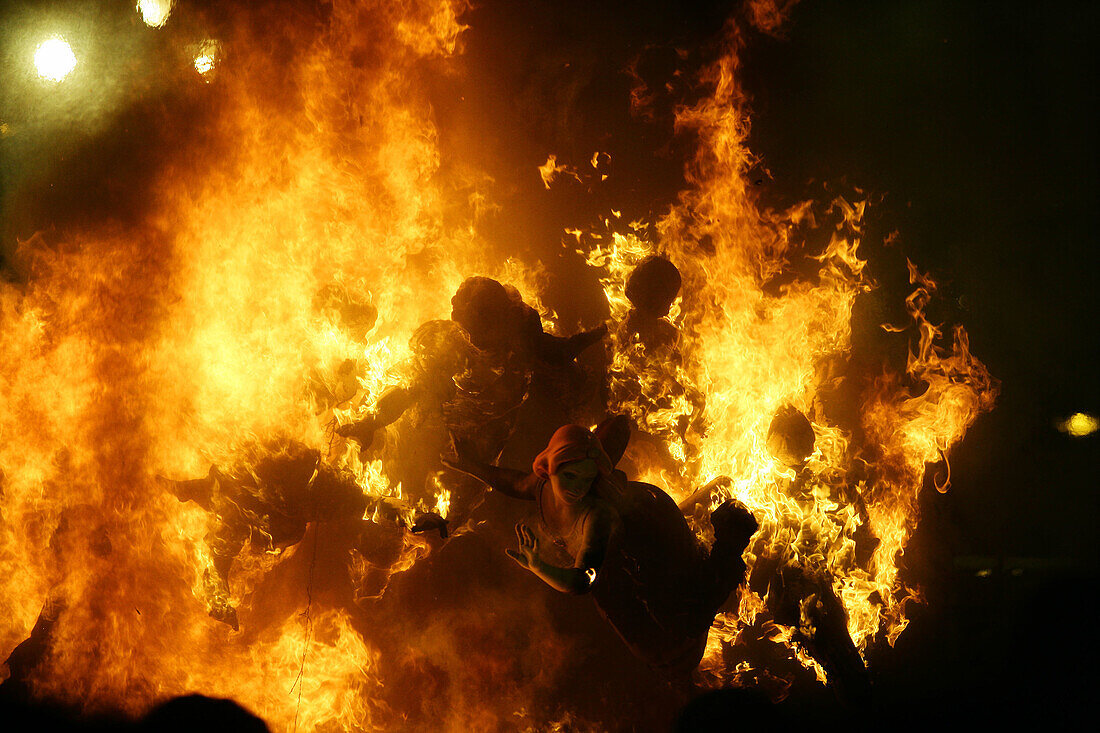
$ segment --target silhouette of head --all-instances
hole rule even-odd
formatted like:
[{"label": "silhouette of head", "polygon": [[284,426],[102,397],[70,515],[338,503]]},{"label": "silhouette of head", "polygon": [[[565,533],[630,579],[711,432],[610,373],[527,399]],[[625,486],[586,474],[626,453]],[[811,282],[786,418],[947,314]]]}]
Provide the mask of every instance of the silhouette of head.
[{"label": "silhouette of head", "polygon": [[470,343],[481,350],[520,350],[532,347],[542,329],[538,313],[532,308],[524,303],[518,291],[487,277],[470,277],[461,284],[452,300],[452,320],[459,324],[469,335]]},{"label": "silhouette of head", "polygon": [[679,270],[668,260],[659,256],[651,255],[642,260],[635,268],[628,278],[625,289],[625,294],[635,309],[658,318],[667,314],[680,289],[682,280]]}]

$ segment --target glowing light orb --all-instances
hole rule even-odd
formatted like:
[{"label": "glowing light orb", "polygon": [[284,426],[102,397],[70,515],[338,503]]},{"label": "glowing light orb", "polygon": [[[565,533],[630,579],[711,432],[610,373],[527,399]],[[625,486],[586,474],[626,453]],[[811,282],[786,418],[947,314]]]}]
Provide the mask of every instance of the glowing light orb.
[{"label": "glowing light orb", "polygon": [[194,67],[198,73],[204,77],[209,81],[211,73],[214,71],[216,64],[217,43],[213,41],[206,41],[202,45],[194,59]]},{"label": "glowing light orb", "polygon": [[52,82],[60,82],[76,67],[77,60],[69,44],[63,38],[52,38],[42,43],[38,46],[34,55],[34,63],[39,76]]},{"label": "glowing light orb", "polygon": [[146,25],[158,28],[163,26],[166,22],[171,12],[173,4],[173,0],[139,0],[136,7]]},{"label": "glowing light orb", "polygon": [[1093,433],[1100,429],[1100,420],[1093,416],[1085,413],[1078,412],[1072,415],[1062,422],[1058,423],[1058,429],[1063,432],[1073,437],[1084,437]]}]

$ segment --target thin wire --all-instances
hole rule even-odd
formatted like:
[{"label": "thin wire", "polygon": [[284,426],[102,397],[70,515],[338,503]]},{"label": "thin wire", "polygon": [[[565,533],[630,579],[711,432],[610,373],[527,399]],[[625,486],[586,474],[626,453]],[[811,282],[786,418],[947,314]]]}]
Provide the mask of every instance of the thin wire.
[{"label": "thin wire", "polygon": [[[299,671],[295,680],[290,689],[292,694],[296,686],[298,690],[293,731],[297,731],[301,703],[302,687],[301,681],[304,675],[304,669],[312,636],[312,619],[311,615],[313,578],[320,532],[320,522],[316,522],[314,528],[314,541],[310,564],[306,590],[307,598],[307,605],[302,614],[305,618],[307,631]],[[329,457],[335,437],[335,418],[333,418],[328,426],[331,431],[325,458],[326,462]]]},{"label": "thin wire", "polygon": [[312,619],[311,614],[313,577],[320,532],[319,522],[314,528],[314,544],[311,559],[306,591],[307,595],[307,605],[302,614],[305,618],[307,630],[299,672],[290,689],[292,693],[297,686],[298,690],[296,708],[293,731],[297,731],[301,703],[302,687],[301,681],[304,675],[304,669],[312,636]]}]

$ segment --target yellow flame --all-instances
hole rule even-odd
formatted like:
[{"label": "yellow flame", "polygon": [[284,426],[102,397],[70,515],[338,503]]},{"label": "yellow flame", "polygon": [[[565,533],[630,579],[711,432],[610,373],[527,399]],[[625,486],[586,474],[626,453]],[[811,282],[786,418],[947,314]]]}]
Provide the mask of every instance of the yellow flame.
[{"label": "yellow flame", "polygon": [[575,168],[566,164],[558,163],[556,155],[550,154],[544,164],[537,167],[542,181],[546,189],[550,189],[552,181],[556,178],[563,175],[573,179],[578,182],[583,181]]},{"label": "yellow flame", "polygon": [[1085,437],[1097,431],[1100,427],[1100,420],[1093,416],[1082,412],[1078,412],[1073,414],[1063,421],[1058,422],[1058,429],[1063,432],[1073,437]]},{"label": "yellow flame", "polygon": [[[489,263],[469,221],[444,226],[436,132],[409,71],[423,55],[446,55],[456,49],[462,3],[411,2],[404,17],[385,15],[367,30],[352,3],[336,3],[324,38],[311,45],[294,36],[313,34],[290,23],[282,30],[304,53],[292,70],[303,95],[271,108],[269,79],[281,62],[269,55],[271,37],[253,38],[246,14],[226,26],[244,63],[239,73],[221,75],[227,105],[207,148],[199,138],[182,164],[149,187],[156,234],[125,236],[70,232],[71,240],[57,247],[38,236],[20,244],[18,255],[37,275],[27,286],[0,283],[0,451],[2,519],[0,526],[0,659],[26,637],[46,599],[56,594],[68,604],[51,634],[56,650],[37,670],[36,690],[95,709],[109,707],[139,713],[168,696],[194,691],[234,698],[281,729],[292,729],[299,689],[306,727],[371,727],[361,708],[379,705],[362,631],[315,608],[312,632],[295,621],[274,635],[266,619],[255,619],[247,637],[208,617],[203,589],[213,563],[208,543],[216,518],[165,493],[152,476],[200,476],[213,464],[228,465],[241,445],[289,434],[341,468],[360,464],[359,483],[371,495],[402,495],[382,460],[343,457],[343,445],[331,440],[338,409],[351,417],[370,407],[387,385],[398,383],[409,338],[420,322],[449,315],[451,294],[467,273],[504,276],[506,267]],[[269,568],[290,558],[244,552],[233,565],[229,601],[246,605]],[[351,59],[362,32],[370,33],[384,63],[364,71]],[[313,384],[351,387],[343,402],[316,399]],[[406,541],[394,570],[425,554],[419,539]],[[59,47],[47,42],[35,59],[44,74]],[[200,49],[217,64],[217,44]],[[351,322],[373,308],[374,322]]]},{"label": "yellow flame", "polygon": [[[736,38],[726,54],[704,74],[712,94],[678,113],[677,124],[700,137],[699,152],[687,171],[691,186],[650,235],[647,226],[575,237],[587,246],[588,263],[599,270],[614,322],[623,323],[631,312],[624,286],[632,268],[645,256],[660,252],[682,271],[682,292],[667,321],[678,333],[679,357],[654,355],[622,332],[612,333],[611,407],[631,414],[642,431],[661,438],[671,460],[637,454],[642,476],[678,496],[723,475],[710,506],[732,497],[748,505],[761,525],[745,556],[751,571],[763,557],[778,567],[795,566],[826,581],[846,612],[850,636],[861,651],[880,633],[891,645],[907,625],[906,606],[921,596],[899,578],[897,564],[917,519],[917,500],[927,464],[941,462],[979,414],[992,408],[998,384],[970,353],[965,331],[958,327],[948,348],[923,312],[936,284],[910,265],[914,291],[906,302],[918,344],[907,365],[908,379],[930,386],[916,398],[907,393],[898,374],[876,380],[865,393],[860,426],[835,424],[829,415],[830,392],[843,376],[851,343],[851,318],[854,301],[873,287],[859,253],[866,201],[837,198],[825,206],[803,201],[782,212],[762,208],[747,180],[753,157],[744,145],[749,123],[735,71],[738,65]],[[810,418],[816,449],[797,473],[774,462],[764,440],[775,412],[788,403]],[[762,602],[744,603],[738,613],[717,617],[701,671],[714,684],[734,684],[747,669],[726,669],[720,655],[769,609]],[[768,285],[806,245],[794,233],[828,228],[832,231],[822,251],[806,253],[819,264],[815,276],[769,289]],[[772,636],[822,681],[825,673],[797,639],[814,633],[808,626]],[[857,463],[870,466],[868,479],[848,482]],[[861,427],[867,437],[853,444],[853,427]]]},{"label": "yellow flame", "polygon": [[[236,633],[208,616],[204,601],[217,518],[164,492],[153,476],[196,476],[272,436],[290,436],[354,478],[364,493],[447,515],[453,495],[438,475],[422,486],[402,485],[393,471],[393,431],[381,431],[371,452],[335,438],[334,427],[368,416],[388,389],[409,384],[410,338],[422,322],[449,317],[451,295],[466,275],[487,274],[516,287],[553,332],[559,319],[538,299],[543,270],[514,260],[490,261],[476,224],[488,205],[479,191],[456,203],[454,181],[446,178],[428,93],[416,82],[423,59],[445,58],[461,48],[463,1],[409,0],[391,14],[366,3],[334,2],[324,30],[288,22],[283,30],[301,53],[289,68],[244,16],[232,38],[236,64],[218,75],[219,114],[208,136],[150,185],[148,225],[124,232],[77,232],[59,246],[34,236],[16,254],[34,276],[24,284],[0,283],[0,509],[0,655],[25,638],[47,598],[67,601],[51,635],[51,654],[35,673],[35,691],[92,708],[119,707],[137,713],[170,695],[194,691],[236,699],[280,729],[401,727],[405,711],[386,709],[376,638],[342,611],[308,605],[305,583],[267,609],[256,602],[251,625]],[[923,314],[936,283],[912,266],[907,329],[916,336],[904,373],[883,375],[864,385],[855,424],[833,419],[828,403],[848,364],[853,304],[873,286],[860,255],[866,206],[858,196],[770,211],[749,186],[748,128],[735,44],[702,78],[708,93],[678,113],[677,126],[697,136],[700,150],[686,171],[690,186],[653,226],[611,208],[600,232],[567,229],[598,273],[611,308],[611,408],[632,415],[644,434],[631,449],[637,477],[665,487],[678,498],[715,479],[710,505],[735,497],[751,508],[761,527],[744,555],[751,571],[772,564],[812,573],[843,605],[851,638],[863,650],[874,639],[897,640],[920,593],[899,577],[898,563],[917,519],[917,499],[929,464],[941,464],[975,418],[992,407],[997,384],[973,355],[961,327],[945,337]],[[763,639],[810,679],[825,680],[824,669],[802,642],[814,619],[807,599],[799,599],[804,624],[778,625],[765,587],[742,590],[738,610],[716,617],[701,670],[711,684],[748,683],[764,674],[747,658],[727,664],[725,655]],[[649,254],[663,254],[681,269],[685,286],[661,326],[676,333],[675,354],[665,359],[618,327],[630,316],[624,284],[634,266]],[[365,604],[431,549],[427,539],[397,530],[382,560],[359,548],[344,553],[356,600]],[[425,650],[445,650],[444,675],[480,690],[479,670],[511,670],[494,657],[470,667],[468,639],[455,640],[451,615],[410,631],[408,657],[417,664],[437,663]],[[798,469],[777,464],[767,450],[768,425],[785,404],[807,416],[815,448]],[[229,601],[247,610],[276,563],[290,563],[294,550],[279,555],[242,552],[229,579]],[[519,688],[456,713],[467,729],[499,727],[500,704],[517,709],[528,700]],[[546,187],[559,175],[595,180],[551,155],[539,170]],[[217,70],[218,44],[199,48],[195,69],[207,79]],[[556,659],[565,652],[550,633],[537,637],[537,659]],[[810,252],[805,231],[829,232],[826,245]],[[781,280],[797,257],[807,261],[803,279]],[[495,636],[478,612],[469,628]],[[702,513],[695,529],[706,539],[710,531]],[[517,613],[543,613],[524,599]]]},{"label": "yellow flame", "polygon": [[[451,491],[440,484],[436,497],[436,503],[434,509],[435,513],[444,518],[447,518],[450,509],[451,499]],[[438,484],[438,479],[436,476],[435,480]]]}]

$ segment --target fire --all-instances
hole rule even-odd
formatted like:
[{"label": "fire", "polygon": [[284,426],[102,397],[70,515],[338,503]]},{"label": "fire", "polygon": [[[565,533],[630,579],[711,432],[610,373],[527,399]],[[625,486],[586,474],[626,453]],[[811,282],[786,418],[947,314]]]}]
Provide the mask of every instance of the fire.
[{"label": "fire", "polygon": [[[915,347],[902,374],[881,375],[864,389],[858,424],[834,417],[837,386],[844,379],[851,347],[851,322],[855,300],[875,287],[859,254],[867,201],[836,198],[824,209],[808,201],[778,212],[764,208],[747,182],[753,158],[744,143],[750,127],[737,77],[739,42],[735,34],[726,54],[705,73],[712,94],[677,114],[677,125],[699,136],[699,152],[687,170],[691,186],[648,235],[643,226],[591,235],[581,249],[600,274],[614,322],[625,322],[632,306],[625,293],[629,273],[647,256],[660,254],[673,262],[684,276],[681,294],[665,321],[679,333],[679,355],[671,360],[621,332],[612,336],[611,407],[633,415],[641,429],[663,440],[673,461],[642,455],[635,457],[646,478],[682,500],[693,489],[721,477],[712,506],[729,497],[745,503],[762,523],[746,554],[750,580],[759,568],[791,566],[822,580],[843,606],[849,636],[861,652],[877,637],[892,644],[907,625],[906,605],[921,596],[899,578],[898,564],[918,516],[917,503],[927,466],[941,463],[977,416],[992,408],[999,386],[970,352],[966,331],[956,326],[949,343],[923,313],[937,285],[910,263],[913,291],[906,301],[911,323],[891,330],[914,334]],[[731,670],[722,655],[744,643],[744,634],[777,614],[765,583],[746,591],[740,610],[718,616],[700,673],[710,685],[737,683],[753,665]],[[798,472],[773,460],[766,445],[770,422],[785,404],[810,417],[815,448]],[[770,635],[824,681],[821,665],[801,647],[789,630]],[[813,275],[774,286],[770,284],[798,257],[816,261]],[[832,230],[827,245],[818,253],[804,251],[807,232]],[[802,600],[802,627],[812,624],[806,613],[810,596]],[[935,484],[943,492],[949,483],[945,477]]]},{"label": "fire", "polygon": [[538,167],[539,175],[543,182],[545,188],[549,190],[552,181],[561,176],[567,176],[578,182],[583,181],[574,167],[557,163],[557,155],[549,155],[546,162],[542,165]]},{"label": "fire", "polygon": [[[269,82],[284,72],[266,52],[270,39],[243,18],[233,31],[237,66],[219,68],[220,93],[231,101],[198,136],[188,168],[168,170],[150,192],[155,211],[145,232],[88,232],[58,247],[39,236],[21,244],[21,263],[32,276],[27,287],[3,286],[2,413],[3,531],[0,548],[5,584],[0,642],[5,654],[26,637],[47,597],[63,598],[47,658],[37,669],[39,694],[96,708],[123,708],[136,714],[168,696],[194,691],[233,698],[280,726],[292,727],[297,695],[308,701],[307,728],[332,720],[368,727],[374,687],[360,680],[373,653],[347,619],[315,610],[312,632],[292,619],[272,638],[240,639],[205,614],[203,584],[212,563],[204,542],[212,521],[205,513],[164,495],[155,478],[203,476],[210,464],[226,465],[249,441],[281,433],[323,450],[338,465],[345,459],[329,450],[337,410],[355,406],[318,397],[316,388],[350,384],[369,404],[387,384],[395,384],[410,333],[421,321],[448,316],[450,295],[467,271],[484,265],[468,227],[446,234],[440,223],[440,194],[431,181],[439,160],[433,129],[416,90],[402,80],[409,65],[456,52],[461,4],[410,4],[402,18],[369,5],[337,4],[328,30],[314,37],[292,18],[263,18],[303,51],[290,71],[309,94],[272,116]],[[290,554],[238,566],[230,584],[236,603],[250,599],[256,579]],[[366,73],[354,66],[360,21],[366,21],[384,64]],[[383,470],[362,471],[363,488],[375,494],[395,494]],[[354,126],[335,113],[351,89],[357,107]],[[195,67],[205,74],[216,53],[207,43]],[[410,273],[406,258],[430,252],[422,272]],[[255,685],[245,686],[235,670],[256,668]],[[377,313],[370,323],[356,315],[357,306]],[[435,280],[428,298],[420,283]],[[293,605],[308,603],[302,588]]]},{"label": "fire", "polygon": [[[327,726],[346,729],[372,729],[376,718],[387,712],[384,705],[376,701],[381,682],[376,673],[377,652],[368,647],[345,614],[329,610],[315,619],[291,619],[266,649],[262,642],[251,649],[260,670],[260,680],[267,679],[274,683],[254,708],[259,715],[277,725],[313,730]],[[279,684],[293,677],[290,689],[280,689]],[[307,663],[314,672],[309,675],[303,674]],[[293,700],[293,721],[290,713]]]},{"label": "fire", "polygon": [[[410,0],[394,4],[342,0],[323,19],[269,6],[248,10],[190,56],[189,93],[204,101],[187,152],[171,159],[147,191],[152,207],[139,224],[35,236],[19,245],[20,284],[0,282],[0,650],[5,656],[29,635],[44,606],[53,614],[47,649],[32,674],[35,693],[47,699],[138,714],[170,696],[194,692],[235,699],[279,730],[391,729],[420,714],[458,729],[547,722],[528,712],[536,688],[550,684],[568,649],[539,604],[513,602],[511,610],[540,637],[518,639],[471,607],[416,622],[386,604],[396,574],[414,575],[436,546],[383,524],[377,505],[361,518],[385,552],[338,548],[345,591],[333,591],[313,574],[340,532],[317,521],[294,547],[241,553],[229,577],[227,599],[246,621],[238,632],[208,616],[216,517],[165,492],[160,480],[200,476],[279,436],[318,452],[325,465],[352,475],[363,496],[399,500],[406,524],[418,510],[449,518],[460,495],[447,474],[435,473],[420,487],[397,479],[393,432],[379,434],[373,454],[337,437],[336,429],[371,414],[384,394],[411,382],[411,337],[422,322],[450,317],[450,297],[467,275],[485,274],[516,287],[553,332],[559,318],[539,300],[545,271],[516,259],[495,260],[478,227],[488,200],[462,173],[444,170],[435,118],[418,76],[428,64],[447,65],[463,48],[465,0]],[[862,382],[848,374],[855,303],[876,287],[860,254],[867,203],[858,194],[769,210],[749,185],[748,118],[738,80],[737,35],[701,80],[709,93],[677,113],[677,128],[699,140],[680,199],[652,225],[612,208],[600,231],[567,230],[603,286],[610,308],[609,395],[643,434],[627,456],[637,474],[682,500],[704,483],[717,487],[706,508],[733,497],[750,506],[761,527],[746,552],[750,584],[715,621],[699,676],[704,685],[757,684],[780,696],[795,682],[828,678],[810,643],[819,606],[836,596],[855,648],[898,638],[920,590],[908,587],[897,566],[917,519],[917,500],[929,465],[944,465],[937,488],[947,490],[947,456],[979,414],[992,408],[998,387],[957,327],[948,339],[923,313],[936,283],[912,264],[908,323],[893,326],[915,336],[905,369]],[[676,342],[660,355],[622,326],[631,314],[626,282],[634,268],[654,254],[668,259],[684,277],[682,289],[658,327]],[[814,447],[801,466],[779,462],[769,451],[769,428],[784,408],[806,418]],[[537,170],[547,188],[557,179],[602,182],[609,155],[599,152],[575,167],[550,156]],[[791,599],[793,617],[784,616],[767,581],[792,568],[816,591]],[[401,693],[454,679],[439,703],[427,692],[416,713]],[[138,3],[149,25],[165,25],[172,2]],[[854,422],[834,409],[844,398],[859,403]],[[828,243],[809,251],[809,233],[829,231]],[[797,260],[804,275],[782,279]],[[704,511],[695,528],[710,537]],[[470,653],[470,638],[492,648]],[[482,696],[463,708],[463,691]]]}]

